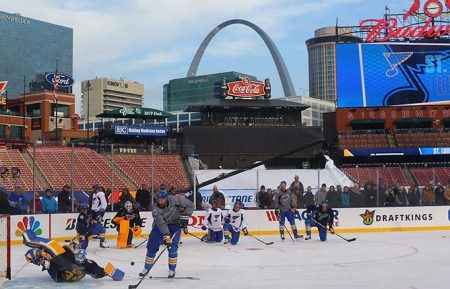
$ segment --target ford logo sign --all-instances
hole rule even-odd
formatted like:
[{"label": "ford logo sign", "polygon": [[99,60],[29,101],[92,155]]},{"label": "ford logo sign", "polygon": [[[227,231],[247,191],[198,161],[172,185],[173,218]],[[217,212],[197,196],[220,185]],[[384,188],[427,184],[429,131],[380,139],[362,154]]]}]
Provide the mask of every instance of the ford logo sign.
[{"label": "ford logo sign", "polygon": [[52,73],[47,73],[45,76],[47,82],[51,83],[52,84],[55,82],[57,82],[59,87],[70,87],[74,84],[74,80],[69,76],[63,73],[56,73],[58,74]]}]

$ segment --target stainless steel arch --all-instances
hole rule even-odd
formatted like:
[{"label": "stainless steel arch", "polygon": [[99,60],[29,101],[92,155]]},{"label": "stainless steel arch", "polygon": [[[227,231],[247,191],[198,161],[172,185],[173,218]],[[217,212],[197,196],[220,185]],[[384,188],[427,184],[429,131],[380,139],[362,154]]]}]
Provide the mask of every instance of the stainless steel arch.
[{"label": "stainless steel arch", "polygon": [[187,77],[195,76],[202,57],[208,45],[214,36],[221,30],[226,27],[230,25],[237,24],[241,24],[249,27],[253,29],[262,39],[264,41],[270,52],[277,68],[278,72],[282,85],[284,93],[286,97],[291,96],[296,96],[295,90],[291,80],[290,75],[287,69],[282,57],[279,52],[277,48],[269,36],[260,28],[256,25],[248,21],[240,19],[234,19],[223,22],[216,27],[208,34],[199,47],[192,61],[189,69],[187,75]]}]

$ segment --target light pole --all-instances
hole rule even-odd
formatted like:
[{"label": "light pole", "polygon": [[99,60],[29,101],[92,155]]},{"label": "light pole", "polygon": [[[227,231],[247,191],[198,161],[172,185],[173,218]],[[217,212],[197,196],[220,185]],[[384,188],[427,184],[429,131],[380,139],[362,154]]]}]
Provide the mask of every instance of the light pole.
[{"label": "light pole", "polygon": [[89,140],[90,134],[90,122],[89,113],[90,115],[89,109],[90,107],[89,102],[90,96],[89,98],[90,90],[90,82],[88,79],[87,84],[87,116],[87,140]]}]

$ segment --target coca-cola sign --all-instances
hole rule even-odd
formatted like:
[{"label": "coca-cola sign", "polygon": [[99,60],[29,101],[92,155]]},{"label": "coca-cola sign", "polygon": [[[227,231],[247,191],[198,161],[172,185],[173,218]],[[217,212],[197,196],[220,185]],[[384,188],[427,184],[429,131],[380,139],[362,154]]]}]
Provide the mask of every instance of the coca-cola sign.
[{"label": "coca-cola sign", "polygon": [[[397,18],[373,19],[365,19],[360,22],[360,28],[363,30],[369,31],[365,40],[367,42],[385,42],[394,39],[398,40],[405,39],[414,39],[427,37],[432,38],[438,38],[446,35],[450,35],[450,25],[435,25],[434,19],[438,17],[443,18],[450,16],[450,12],[443,13],[443,4],[438,0],[428,0],[423,6],[423,10],[424,14],[420,12],[421,5],[419,0],[415,0],[407,12],[407,13],[402,16],[404,21],[413,16],[417,17],[425,21],[422,25],[411,26],[408,21],[405,26]],[[450,10],[450,1],[445,1],[445,6]]]},{"label": "coca-cola sign", "polygon": [[265,94],[264,87],[264,83],[255,81],[251,81],[248,77],[244,77],[241,81],[231,82],[227,83],[228,90],[227,93],[229,96],[247,98],[251,98],[255,97],[264,96]]}]

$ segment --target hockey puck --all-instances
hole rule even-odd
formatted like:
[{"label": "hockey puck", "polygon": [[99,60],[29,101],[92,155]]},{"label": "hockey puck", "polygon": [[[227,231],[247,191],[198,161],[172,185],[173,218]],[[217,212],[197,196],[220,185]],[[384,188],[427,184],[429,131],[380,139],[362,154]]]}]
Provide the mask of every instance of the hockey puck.
[{"label": "hockey puck", "polygon": [[135,262],[131,262],[130,265],[133,266],[135,265]]}]

